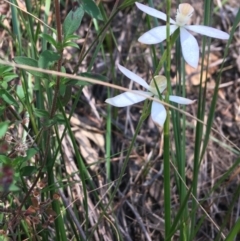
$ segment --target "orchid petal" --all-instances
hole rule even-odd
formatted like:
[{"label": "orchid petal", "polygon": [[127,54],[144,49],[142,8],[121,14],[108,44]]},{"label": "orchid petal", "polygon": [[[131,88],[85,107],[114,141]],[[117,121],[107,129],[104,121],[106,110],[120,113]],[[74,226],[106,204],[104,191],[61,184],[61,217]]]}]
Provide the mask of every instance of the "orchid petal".
[{"label": "orchid petal", "polygon": [[177,96],[171,96],[170,94],[169,99],[170,101],[180,104],[184,105],[188,105],[194,103],[195,101],[196,100],[191,100],[183,97]]},{"label": "orchid petal", "polygon": [[142,101],[148,98],[148,97],[153,95],[152,93],[143,91],[134,91],[132,92],[125,92],[112,98],[109,98],[105,100],[105,102],[111,105],[118,107],[125,107]]},{"label": "orchid petal", "polygon": [[195,68],[197,68],[199,59],[199,49],[198,44],[196,40],[185,28],[181,27],[180,30],[180,40],[182,49],[182,53],[185,60],[189,65]]},{"label": "orchid petal", "polygon": [[120,65],[118,65],[119,70],[126,76],[130,79],[142,86],[146,88],[147,89],[149,89],[149,86],[144,79],[143,79],[131,71]]},{"label": "orchid petal", "polygon": [[[136,2],[135,1],[136,6],[142,11],[146,13],[151,16],[161,19],[165,21],[167,20],[167,18],[166,14],[155,9],[147,6],[143,4]],[[172,19],[170,17],[170,23],[175,24],[176,22]]]},{"label": "orchid petal", "polygon": [[[156,44],[161,42],[165,40],[166,38],[166,26],[160,26],[152,29],[143,34],[138,40],[140,42],[146,44]],[[175,25],[174,25],[170,25],[170,35],[179,27]]]},{"label": "orchid petal", "polygon": [[198,25],[189,25],[184,27],[187,29],[193,31],[200,34],[205,35],[209,37],[211,37],[226,40],[230,38],[228,37],[230,37],[228,33],[222,31],[215,28],[210,27],[206,26]]},{"label": "orchid petal", "polygon": [[152,104],[151,112],[151,116],[154,122],[160,125],[161,126],[163,126],[166,119],[166,115],[167,116],[165,108],[161,103],[153,101]]}]

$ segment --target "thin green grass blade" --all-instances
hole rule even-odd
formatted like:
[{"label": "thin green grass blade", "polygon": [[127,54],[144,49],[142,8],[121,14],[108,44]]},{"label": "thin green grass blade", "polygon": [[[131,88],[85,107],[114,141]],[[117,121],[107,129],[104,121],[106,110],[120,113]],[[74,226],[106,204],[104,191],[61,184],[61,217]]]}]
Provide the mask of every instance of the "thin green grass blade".
[{"label": "thin green grass blade", "polygon": [[[19,26],[18,15],[18,10],[15,6],[11,5],[12,21],[13,29],[13,33],[15,37],[16,37],[18,41],[17,42],[18,46],[16,46],[17,48],[17,54],[20,55],[21,55],[23,51],[22,47],[21,34],[22,36],[21,31]],[[12,4],[13,2],[16,6],[17,4],[15,0],[14,0],[12,0]]]},{"label": "thin green grass blade", "polygon": [[232,41],[234,33],[236,30],[240,21],[240,9],[239,9],[234,21],[233,26],[230,33],[230,37],[227,43],[224,53],[223,62],[220,68],[220,71],[217,77],[216,84],[213,95],[213,97],[210,108],[207,123],[204,141],[202,150],[201,155],[201,159],[202,159],[207,147],[211,130],[212,123],[213,123],[216,105],[217,101],[218,93],[219,86],[221,82],[221,75],[224,64],[224,61],[226,58],[227,57],[230,44]]},{"label": "thin green grass blade", "polygon": [[[37,57],[37,55],[36,44],[34,40],[35,33],[32,19],[32,16],[28,15],[27,16],[28,20],[26,24],[25,25],[29,35],[31,44],[31,55],[35,60]],[[26,0],[25,3],[26,3],[26,7],[28,12],[32,13],[32,7],[31,7],[32,5],[30,1],[31,0]]]},{"label": "thin green grass blade", "polygon": [[101,45],[105,37],[106,33],[106,31],[112,20],[117,14],[121,9],[116,7],[118,6],[116,5],[115,5],[112,11],[112,12],[111,16],[107,19],[105,24],[99,32],[98,36],[97,36],[87,50],[79,60],[78,63],[74,69],[74,74],[78,69],[78,68],[83,60],[89,53],[95,45],[98,40],[99,42],[96,48],[95,49],[93,56],[97,57],[96,56],[99,51]]},{"label": "thin green grass blade", "polygon": [[[166,49],[163,53],[161,58],[155,71],[155,75],[157,75],[163,66],[165,61],[166,61],[167,57],[167,52]],[[177,29],[171,36],[171,38],[169,42],[169,48],[171,49],[175,43],[177,39],[178,38],[180,33],[179,29]]]},{"label": "thin green grass blade", "polygon": [[[88,175],[87,169],[85,166],[81,156],[78,150],[77,144],[74,136],[69,122],[65,115],[63,114],[68,132],[69,135],[72,141],[74,151],[76,156],[77,164],[78,164],[80,177],[82,181],[83,191],[84,196],[83,201],[84,209],[86,213],[86,217],[85,215],[86,221],[86,231],[87,229],[89,224],[88,207],[88,198],[87,191],[86,180],[89,179],[90,181],[90,177]],[[62,113],[65,113],[63,107],[60,102],[58,102]]]},{"label": "thin green grass blade", "polygon": [[[171,192],[170,171],[170,135],[169,131],[170,125],[170,112],[168,107],[166,107],[166,113],[167,115],[166,120],[164,126],[164,150],[163,154],[164,162],[164,211],[165,217],[164,215],[165,223],[165,237],[168,237],[170,233],[171,227]],[[171,50],[170,29],[170,20],[171,6],[171,2],[170,0],[166,0],[167,10],[167,24],[166,33],[167,31],[166,37],[167,35],[166,42],[167,46],[166,53],[166,69],[167,87],[167,91],[165,97],[165,102],[169,104],[169,95],[171,91],[171,81],[170,77],[171,59]]]},{"label": "thin green grass blade", "polygon": [[[194,197],[197,197],[198,177],[199,173],[200,159],[200,152],[202,143],[203,129],[203,124],[197,121],[196,132],[195,140],[194,153],[193,178],[192,187],[193,185],[193,191],[192,193]],[[200,82],[199,88],[198,103],[197,118],[203,121],[204,117],[205,107],[205,98],[204,94],[206,93],[206,85],[204,89],[202,86],[203,80],[204,61],[204,57],[202,57],[201,65],[201,69]],[[191,224],[191,231],[190,240],[195,238],[194,237],[195,234],[196,216],[197,207],[198,205],[196,201],[195,198],[192,198]],[[209,24],[209,19],[211,8],[211,1],[205,1],[204,4],[204,24],[207,25]],[[203,53],[202,56],[206,56],[205,55],[206,37],[203,37],[203,41],[202,48]]]},{"label": "thin green grass blade", "polygon": [[[52,205],[53,210],[56,212],[57,216],[55,220],[55,226],[56,236],[57,240],[67,241],[69,239],[67,239],[65,227],[60,207],[60,204],[58,200],[53,200]],[[48,182],[49,186],[55,187],[56,189],[55,184],[54,176],[51,170],[49,174],[48,172]],[[54,193],[55,195],[55,190],[51,189],[50,191],[51,195],[51,198],[53,198]]]},{"label": "thin green grass blade", "polygon": [[[156,49],[154,45],[152,47],[151,45],[151,49],[153,54],[153,60],[154,66],[153,66],[155,70],[157,68],[157,64],[156,63],[160,62],[158,61],[157,60],[156,52],[155,48]],[[154,17],[153,16],[154,23],[154,27],[155,27],[159,26],[158,19]],[[160,54],[164,53],[164,48],[162,43],[159,44],[160,48]],[[149,29],[151,29],[150,21],[150,17],[147,15],[148,30]],[[153,8],[154,8],[153,0],[149,0],[148,3],[149,1],[149,6]],[[166,63],[164,63],[164,69],[166,73]],[[158,74],[157,71],[155,71],[155,75]]]},{"label": "thin green grass blade", "polygon": [[[44,22],[47,23],[48,21],[50,11],[51,1],[52,0],[45,0],[44,11]],[[45,38],[42,38],[42,51],[46,50],[47,48],[47,42]],[[44,34],[48,34],[48,30],[47,26],[44,25],[43,28],[43,32]]]},{"label": "thin green grass blade", "polygon": [[[109,105],[107,105],[107,117],[106,134],[106,171],[107,181],[110,182],[111,178],[110,179],[111,171],[111,150],[112,144],[111,146],[112,140],[111,136],[112,130],[112,121],[111,110],[111,106]],[[112,76],[116,76],[115,69],[113,65],[112,68]],[[108,97],[109,98],[111,94],[110,93],[110,88],[107,89]],[[114,63],[113,61],[112,63]]]},{"label": "thin green grass blade", "polygon": [[[186,155],[185,151],[186,145],[186,116],[182,114],[181,115],[178,111],[171,109],[172,116],[172,120],[174,132],[174,139],[175,143],[176,153],[175,163],[179,173],[180,177],[176,174],[175,175],[176,182],[178,185],[178,189],[181,207],[185,207],[183,205],[187,192],[185,183],[186,183],[185,171],[186,159]],[[182,60],[181,53],[180,39],[178,38],[176,42],[176,52],[177,74],[177,78],[176,95],[186,97],[185,89],[186,85],[185,84],[185,62]],[[188,233],[189,229],[185,223],[189,215],[187,205],[182,213],[185,214],[181,217],[182,221],[180,221],[180,239],[183,240],[189,235]],[[183,110],[185,111],[187,107],[183,106]]]},{"label": "thin green grass blade", "polygon": [[234,241],[236,240],[236,236],[239,234],[240,230],[240,219],[238,219],[234,226],[225,240],[226,241]]},{"label": "thin green grass blade", "polygon": [[[107,182],[111,181],[110,180],[111,168],[111,136],[112,128],[111,107],[112,106],[108,105],[107,110],[107,116],[106,133],[106,172]],[[110,91],[108,87],[108,97],[110,97]]]},{"label": "thin green grass blade", "polygon": [[[183,222],[183,225],[187,227],[188,227],[188,217],[186,217],[185,212],[186,207],[188,203],[189,196],[191,195],[191,188],[190,188],[184,198],[178,211],[176,216],[174,217],[171,228],[170,232],[169,237],[166,238],[166,241],[170,241],[171,240],[173,235],[176,233],[178,226],[178,225],[182,225],[181,222]],[[180,232],[181,230],[183,228],[180,228]],[[183,240],[185,239],[180,239]]]},{"label": "thin green grass blade", "polygon": [[[234,210],[235,206],[236,208],[236,203],[238,203],[238,201],[240,193],[240,186],[238,185],[236,189],[237,190],[234,190],[233,196],[231,201],[228,205],[227,207],[228,207],[226,214],[224,216],[222,224],[220,229],[220,233],[219,231],[218,234],[215,240],[221,240],[221,235],[228,225],[229,222],[232,223],[232,218],[233,220],[232,214]],[[235,226],[235,224],[230,231],[230,233],[234,230]],[[240,231],[240,229],[239,229],[238,231]],[[240,228],[240,225],[239,227]]]}]

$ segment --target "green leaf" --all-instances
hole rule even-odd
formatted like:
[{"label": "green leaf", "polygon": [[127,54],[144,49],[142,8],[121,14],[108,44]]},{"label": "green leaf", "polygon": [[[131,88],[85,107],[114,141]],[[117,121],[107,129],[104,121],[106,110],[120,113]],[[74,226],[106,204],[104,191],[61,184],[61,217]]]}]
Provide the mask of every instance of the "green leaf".
[{"label": "green leaf", "polygon": [[[8,241],[9,239],[9,238],[3,235],[0,235],[0,241]],[[1,21],[2,23],[2,18]]]},{"label": "green leaf", "polygon": [[27,154],[25,158],[27,161],[32,158],[32,157],[38,153],[38,150],[35,148],[31,148],[29,149],[28,149],[26,154]]},{"label": "green leaf", "polygon": [[38,117],[43,118],[41,117],[47,118],[51,117],[50,116],[49,112],[43,109],[36,109],[35,107],[34,112],[35,116]]},{"label": "green leaf", "polygon": [[45,69],[49,67],[49,64],[58,60],[59,60],[60,56],[61,55],[53,51],[49,50],[46,50],[42,52],[40,56],[38,61],[38,65],[40,68],[44,68]]},{"label": "green leaf", "polygon": [[119,7],[120,10],[126,9],[125,8],[130,6],[134,4],[136,0],[125,0]]},{"label": "green leaf", "polygon": [[18,75],[14,73],[10,72],[9,73],[5,73],[3,76],[3,80],[4,82],[8,82],[18,77]]},{"label": "green leaf", "polygon": [[25,95],[22,85],[17,85],[17,87],[16,91],[19,99],[25,99]]},{"label": "green leaf", "polygon": [[26,152],[26,156],[22,157],[24,156],[17,156],[12,162],[13,166],[15,167],[23,164],[30,160],[33,157],[38,153],[38,150],[35,148],[29,148]]},{"label": "green leaf", "polygon": [[2,65],[1,67],[0,65],[0,74],[3,74],[11,71],[14,69],[11,67]]},{"label": "green leaf", "polygon": [[[9,189],[10,192],[14,192],[19,191],[19,187],[17,186],[13,183],[12,183],[9,188]],[[0,241],[6,241],[4,240],[6,239],[2,240]],[[7,239],[5,240],[7,241]],[[8,238],[8,240],[9,240],[9,239]]]},{"label": "green leaf", "polygon": [[80,76],[81,76],[89,78],[96,79],[101,81],[106,82],[108,81],[107,77],[100,74],[92,73],[88,72],[84,72],[79,75]]},{"label": "green leaf", "polygon": [[60,113],[59,113],[55,115],[53,119],[53,123],[56,124],[60,124],[58,125],[62,124],[65,124],[65,120],[62,114]]},{"label": "green leaf", "polygon": [[74,34],[70,35],[69,35],[66,37],[64,42],[69,42],[67,41],[75,40],[79,39],[79,36]]},{"label": "green leaf", "polygon": [[236,240],[237,235],[239,234],[240,228],[240,219],[238,219],[236,223],[235,223],[233,227],[230,231],[228,235],[225,240],[226,241],[232,241]]},{"label": "green leaf", "polygon": [[102,15],[98,7],[94,1],[92,0],[82,0],[83,4],[83,7],[86,12],[93,18],[100,19],[98,20],[103,20],[103,19]]},{"label": "green leaf", "polygon": [[24,176],[31,176],[35,173],[37,172],[37,168],[34,166],[24,166],[26,167],[22,167],[20,171],[21,171],[21,175]]},{"label": "green leaf", "polygon": [[79,48],[78,44],[77,44],[74,42],[66,42],[66,44],[65,42],[63,46],[66,47],[68,46],[77,48],[78,50]]},{"label": "green leaf", "polygon": [[6,108],[3,104],[1,107],[0,105],[0,116],[2,116]]},{"label": "green leaf", "polygon": [[0,163],[3,164],[1,163],[6,164],[10,164],[12,161],[10,158],[4,155],[0,155]]},{"label": "green leaf", "polygon": [[60,100],[63,106],[67,105],[67,104],[70,100],[72,96],[72,86],[66,85],[68,86],[64,85],[62,89],[62,94],[61,92]]},{"label": "green leaf", "polygon": [[18,77],[18,75],[16,75],[13,71],[12,67],[4,66],[0,66],[0,86],[5,89],[9,88],[8,87],[8,82]]},{"label": "green leaf", "polygon": [[0,122],[0,138],[2,138],[6,133],[8,129],[9,123],[10,122],[6,121],[4,122]]},{"label": "green leaf", "polygon": [[67,81],[66,79],[66,84],[70,86],[87,86],[91,85],[91,83],[86,81],[73,79],[68,79]]},{"label": "green leaf", "polygon": [[[21,156],[17,156],[16,159],[15,157],[13,161],[12,159],[12,165],[13,167],[17,167],[23,163],[25,159],[25,157]],[[18,169],[19,171],[19,168]]]},{"label": "green leaf", "polygon": [[41,37],[47,41],[56,48],[57,48],[57,41],[51,36],[47,34],[41,33],[43,34],[40,34]]},{"label": "green leaf", "polygon": [[14,99],[12,95],[8,93],[8,91],[4,89],[1,89],[0,92],[0,98],[2,98],[7,104],[14,105],[16,107],[18,107],[18,102]]},{"label": "green leaf", "polygon": [[71,10],[65,19],[63,25],[63,32],[64,38],[67,38],[67,36],[72,35],[79,27],[81,23],[84,13],[83,7],[81,6],[80,6],[75,10]]},{"label": "green leaf", "polygon": [[[38,64],[37,60],[30,58],[22,56],[18,56],[14,58],[14,61],[18,64],[28,65],[29,66],[38,68]],[[44,74],[36,71],[30,70],[25,70],[28,72],[37,77],[44,77]]]}]

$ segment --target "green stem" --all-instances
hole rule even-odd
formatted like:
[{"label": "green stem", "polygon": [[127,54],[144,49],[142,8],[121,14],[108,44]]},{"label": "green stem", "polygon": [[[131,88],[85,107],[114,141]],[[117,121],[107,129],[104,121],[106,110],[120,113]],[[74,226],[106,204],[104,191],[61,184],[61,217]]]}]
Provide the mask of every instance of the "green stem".
[{"label": "green stem", "polygon": [[[164,126],[164,199],[165,221],[165,237],[168,237],[170,233],[171,227],[171,197],[170,170],[170,149],[169,128],[170,122],[169,109],[167,106],[166,109],[167,115],[166,120]],[[171,55],[170,51],[171,51],[170,30],[170,18],[171,2],[172,1],[168,0],[166,1],[167,9],[167,44],[166,59],[167,63],[166,66],[167,72],[166,70],[167,84],[167,91],[165,97],[165,102],[169,103],[169,95],[171,86],[170,75]]]}]

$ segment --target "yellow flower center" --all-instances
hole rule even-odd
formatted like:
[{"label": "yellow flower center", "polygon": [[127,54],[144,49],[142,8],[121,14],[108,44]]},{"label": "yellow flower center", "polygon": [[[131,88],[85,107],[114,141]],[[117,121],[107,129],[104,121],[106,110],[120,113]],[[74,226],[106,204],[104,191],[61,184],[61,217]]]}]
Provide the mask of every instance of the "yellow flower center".
[{"label": "yellow flower center", "polygon": [[190,4],[186,3],[182,3],[181,5],[180,3],[178,10],[177,9],[176,21],[177,25],[182,26],[186,25],[189,21],[194,11],[193,7]]},{"label": "yellow flower center", "polygon": [[[161,93],[166,89],[167,85],[167,81],[166,77],[161,75],[158,75],[156,76],[151,80],[150,85],[150,89],[149,89],[154,95],[158,96],[158,91]],[[158,90],[156,89],[158,88]],[[156,87],[157,85],[157,88]]]}]

